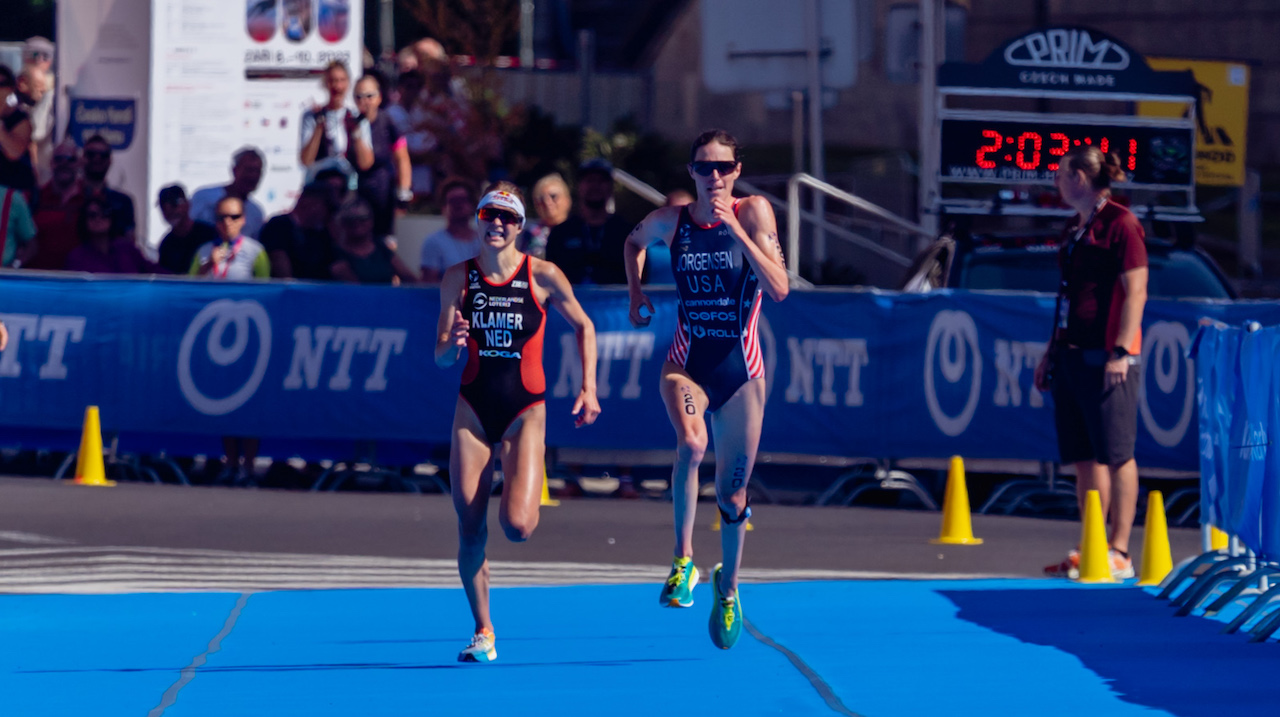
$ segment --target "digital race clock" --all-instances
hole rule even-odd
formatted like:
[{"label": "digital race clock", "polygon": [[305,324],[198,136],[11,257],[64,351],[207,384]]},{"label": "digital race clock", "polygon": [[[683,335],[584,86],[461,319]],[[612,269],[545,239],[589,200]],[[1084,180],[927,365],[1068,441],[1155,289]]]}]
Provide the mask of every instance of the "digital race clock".
[{"label": "digital race clock", "polygon": [[1060,158],[1070,150],[1085,145],[1096,146],[1104,152],[1116,154],[1129,177],[1127,186],[1135,188],[1184,189],[1193,183],[1193,131],[1192,127],[1149,124],[1095,124],[1067,121],[1054,121],[1053,115],[1042,115],[1034,119],[984,121],[980,119],[942,119],[941,127],[940,179],[945,182],[1012,183],[1052,183],[1058,170]]}]

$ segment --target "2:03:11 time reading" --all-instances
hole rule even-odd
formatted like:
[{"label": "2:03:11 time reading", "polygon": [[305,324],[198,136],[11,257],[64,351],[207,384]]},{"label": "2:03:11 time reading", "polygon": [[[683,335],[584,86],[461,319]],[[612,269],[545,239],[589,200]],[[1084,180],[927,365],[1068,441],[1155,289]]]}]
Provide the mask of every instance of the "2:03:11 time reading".
[{"label": "2:03:11 time reading", "polygon": [[1058,170],[1061,159],[1069,151],[1084,146],[1097,146],[1103,153],[1114,153],[1129,176],[1129,183],[1139,185],[1184,186],[1192,182],[1192,131],[1189,127],[1133,126],[1081,124],[1068,122],[994,121],[944,119],[941,130],[941,171],[943,180],[1007,183],[1024,182],[1051,183]]},{"label": "2:03:11 time reading", "polygon": [[[1012,160],[1020,169],[1029,170],[1041,169],[1042,160],[1050,160],[1043,168],[1055,172],[1060,168],[1056,158],[1063,156],[1074,147],[1094,145],[1094,139],[1090,137],[1072,139],[1064,132],[1050,132],[1048,147],[1040,133],[1029,131],[1023,132],[1016,138],[1004,135],[1001,131],[991,128],[982,130],[982,135],[992,143],[977,150],[975,164],[982,168],[993,169],[998,165],[995,160],[987,158],[994,153],[997,157],[1003,150],[1005,162]],[[1127,161],[1121,159],[1128,171],[1132,172],[1136,169],[1138,146],[1138,140],[1130,138],[1127,142]],[[1097,141],[1097,145],[1104,154],[1113,151],[1110,137],[1103,136]]]}]

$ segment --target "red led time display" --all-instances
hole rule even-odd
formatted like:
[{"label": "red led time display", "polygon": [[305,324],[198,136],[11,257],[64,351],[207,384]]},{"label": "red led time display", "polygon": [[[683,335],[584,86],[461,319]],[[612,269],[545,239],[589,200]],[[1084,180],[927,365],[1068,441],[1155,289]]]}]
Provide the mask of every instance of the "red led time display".
[{"label": "red led time display", "polygon": [[943,181],[967,181],[1000,183],[1051,182],[1058,170],[1061,157],[1071,150],[1083,146],[1096,146],[1104,152],[1117,155],[1132,185],[1188,186],[1192,181],[1192,129],[1183,127],[1092,125],[1046,121],[1042,122],[959,120],[942,121],[941,173]]}]

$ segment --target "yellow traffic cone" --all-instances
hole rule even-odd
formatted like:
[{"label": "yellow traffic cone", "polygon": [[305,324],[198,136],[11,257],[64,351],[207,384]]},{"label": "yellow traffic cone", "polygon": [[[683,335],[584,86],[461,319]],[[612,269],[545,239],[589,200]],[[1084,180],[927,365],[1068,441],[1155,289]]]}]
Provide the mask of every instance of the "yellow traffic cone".
[{"label": "yellow traffic cone", "polygon": [[1138,586],[1159,585],[1173,568],[1167,524],[1161,491],[1154,490],[1149,493],[1147,516],[1145,522],[1141,570]]},{"label": "yellow traffic cone", "polygon": [[1085,583],[1107,583],[1116,582],[1111,572],[1105,523],[1102,513],[1099,493],[1095,489],[1087,492],[1085,512],[1082,526],[1081,549],[1081,558],[1078,582]]},{"label": "yellow traffic cone", "polygon": [[1210,526],[1210,548],[1215,551],[1224,550],[1229,546],[1229,535],[1223,531],[1214,526]]},{"label": "yellow traffic cone", "polygon": [[116,483],[106,479],[105,472],[99,414],[98,406],[87,406],[82,429],[82,436],[78,453],[74,482],[81,485],[100,486],[112,486]]},{"label": "yellow traffic cone", "polygon": [[540,505],[547,507],[556,507],[560,505],[560,501],[550,497],[548,485],[548,478],[544,465],[544,480],[542,486]]},{"label": "yellow traffic cone", "polygon": [[939,537],[929,542],[936,544],[975,545],[981,544],[984,540],[974,537],[972,530],[970,511],[963,460],[960,456],[952,456],[950,464],[943,508],[943,518]]}]

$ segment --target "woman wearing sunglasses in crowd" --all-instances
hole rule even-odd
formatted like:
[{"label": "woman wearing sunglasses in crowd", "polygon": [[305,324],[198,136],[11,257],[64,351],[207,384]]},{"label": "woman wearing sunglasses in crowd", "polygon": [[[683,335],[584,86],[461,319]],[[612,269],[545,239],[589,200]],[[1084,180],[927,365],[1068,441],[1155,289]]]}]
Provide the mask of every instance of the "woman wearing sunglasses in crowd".
[{"label": "woman wearing sunglasses in crowd", "polygon": [[498,182],[479,202],[477,218],[482,241],[479,256],[448,268],[442,280],[436,363],[445,368],[467,355],[453,422],[450,461],[451,491],[459,523],[459,571],[475,622],[475,632],[470,644],[459,655],[459,662],[492,662],[497,656],[489,605],[489,569],[485,554],[487,538],[487,512],[495,455],[501,459],[504,482],[498,519],[508,540],[526,541],[537,527],[544,470],[546,415],[542,351],[547,305],[553,305],[574,329],[582,361],[583,385],[571,411],[579,427],[593,423],[601,411],[596,396],[596,342],[593,324],[576,299],[567,278],[555,264],[523,254],[515,246],[527,216],[519,190],[509,182]]},{"label": "woman wearing sunglasses in crowd", "polygon": [[770,203],[758,196],[735,199],[731,191],[741,169],[737,140],[722,129],[702,133],[693,143],[688,171],[696,186],[696,199],[691,205],[656,208],[630,235],[623,251],[630,293],[630,320],[637,327],[648,326],[655,309],[640,287],[647,246],[660,240],[668,245],[678,294],[677,333],[662,370],[660,391],[677,437],[677,455],[672,477],[676,540],[671,573],[660,594],[661,606],[691,607],[699,574],[692,560],[692,540],[700,463],[709,444],[705,414],[709,413],[716,449],[716,494],[723,525],[721,536],[723,561],[712,570],[714,600],[709,626],[713,643],[724,650],[734,646],[740,634],[743,620],[737,580],[747,520],[751,513],[746,492],[759,444],[765,401],[764,367],[757,332],[762,287],[774,301],[783,301],[790,289]]},{"label": "woman wearing sunglasses in crowd", "polygon": [[67,255],[66,270],[108,274],[140,274],[167,273],[163,268],[147,259],[132,240],[114,232],[110,206],[104,198],[94,196],[87,200],[81,207],[76,228],[81,243]]},{"label": "woman wearing sunglasses in crowd", "polygon": [[397,210],[405,208],[413,197],[411,186],[411,169],[406,139],[389,114],[380,111],[382,100],[381,83],[376,76],[366,75],[355,84],[355,97],[359,119],[356,131],[351,134],[350,160],[358,170],[358,194],[368,202],[373,213],[375,236],[386,237],[394,233],[394,221]]}]

